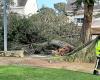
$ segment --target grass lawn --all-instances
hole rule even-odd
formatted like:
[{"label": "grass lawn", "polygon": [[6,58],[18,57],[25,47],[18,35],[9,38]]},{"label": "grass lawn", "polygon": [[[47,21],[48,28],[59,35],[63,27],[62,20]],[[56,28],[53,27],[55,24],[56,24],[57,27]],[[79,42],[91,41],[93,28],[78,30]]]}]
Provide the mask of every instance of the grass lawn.
[{"label": "grass lawn", "polygon": [[55,69],[41,68],[37,67],[39,68],[26,67],[18,66],[0,66],[0,80],[100,80],[100,76],[95,76],[91,74],[84,73],[71,71],[62,69]]}]

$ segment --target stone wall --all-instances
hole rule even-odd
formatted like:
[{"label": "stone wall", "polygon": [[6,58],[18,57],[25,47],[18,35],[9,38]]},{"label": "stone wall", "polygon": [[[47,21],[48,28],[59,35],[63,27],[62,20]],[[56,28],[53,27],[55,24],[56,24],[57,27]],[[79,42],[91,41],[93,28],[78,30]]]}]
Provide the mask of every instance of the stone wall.
[{"label": "stone wall", "polygon": [[24,57],[24,50],[18,50],[14,51],[0,51],[0,56],[11,57]]}]

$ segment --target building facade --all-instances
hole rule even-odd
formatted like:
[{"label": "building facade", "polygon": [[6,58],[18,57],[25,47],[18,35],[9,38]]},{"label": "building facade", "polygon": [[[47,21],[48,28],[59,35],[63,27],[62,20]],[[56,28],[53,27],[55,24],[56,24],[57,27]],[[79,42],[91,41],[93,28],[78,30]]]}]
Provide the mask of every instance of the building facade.
[{"label": "building facade", "polygon": [[[76,1],[77,0],[68,0],[66,8],[67,15],[68,13],[69,22],[74,22],[76,25],[81,26],[82,26],[84,15],[84,7],[83,6],[76,12],[74,12],[74,7],[76,6],[72,5],[70,5]],[[93,22],[96,20],[98,19],[94,17],[95,15],[100,14],[100,1],[96,0],[98,1],[94,4],[93,17]],[[99,19],[100,21],[100,18],[98,18]]]},{"label": "building facade", "polygon": [[10,12],[18,13],[18,14],[27,16],[31,16],[33,14],[37,13],[37,11],[38,9],[36,0],[13,0],[13,4],[11,4],[10,8]]},{"label": "building facade", "polygon": [[[66,8],[66,11],[68,15],[69,21],[69,23],[72,22],[77,26],[81,26],[82,28],[84,17],[84,6],[81,7],[75,14],[74,9],[75,6],[71,5],[72,3],[76,1],[77,0],[68,0]],[[97,0],[97,2],[95,2],[94,7],[93,13],[93,17],[91,27],[91,31],[90,35],[92,39],[96,38],[99,34],[100,36],[100,16],[96,17],[94,17],[98,14],[100,14],[100,0]]]}]

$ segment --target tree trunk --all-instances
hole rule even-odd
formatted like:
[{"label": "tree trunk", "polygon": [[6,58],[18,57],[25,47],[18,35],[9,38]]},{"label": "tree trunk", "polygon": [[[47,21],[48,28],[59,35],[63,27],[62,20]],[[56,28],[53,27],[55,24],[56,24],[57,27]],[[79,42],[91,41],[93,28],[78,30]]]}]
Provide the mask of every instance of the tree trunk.
[{"label": "tree trunk", "polygon": [[93,10],[94,4],[92,5],[84,4],[84,19],[82,29],[82,39],[83,43],[88,43],[86,42],[90,41],[91,28],[92,20]]}]

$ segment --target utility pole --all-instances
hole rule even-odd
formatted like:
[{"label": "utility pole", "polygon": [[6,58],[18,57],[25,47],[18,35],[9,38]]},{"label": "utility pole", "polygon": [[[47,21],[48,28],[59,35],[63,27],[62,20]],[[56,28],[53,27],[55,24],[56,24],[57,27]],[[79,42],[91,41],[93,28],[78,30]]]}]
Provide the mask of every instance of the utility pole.
[{"label": "utility pole", "polygon": [[3,20],[4,24],[4,51],[7,51],[7,0],[3,0],[3,10],[4,22]]}]

